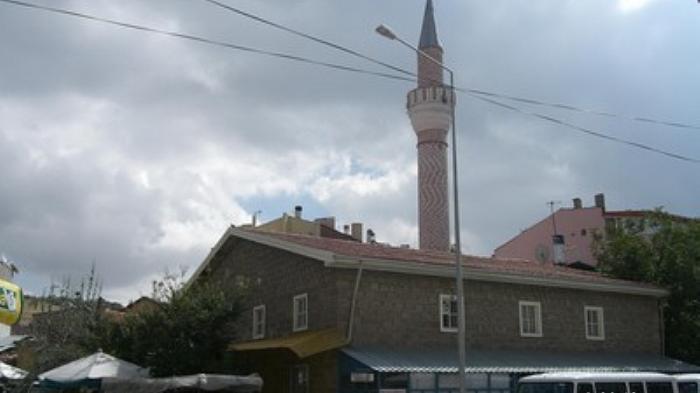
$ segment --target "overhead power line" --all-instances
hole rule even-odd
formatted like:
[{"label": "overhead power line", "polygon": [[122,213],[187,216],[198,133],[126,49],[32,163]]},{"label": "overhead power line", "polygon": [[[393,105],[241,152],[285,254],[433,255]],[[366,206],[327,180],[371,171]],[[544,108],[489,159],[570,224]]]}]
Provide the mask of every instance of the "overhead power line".
[{"label": "overhead power line", "polygon": [[382,66],[406,75],[415,76],[415,74],[401,68],[373,58],[356,51],[332,42],[285,26],[266,19],[216,0],[202,0],[204,1],[217,6],[267,25],[301,37],[333,48],[368,61],[375,64]]},{"label": "overhead power line", "polygon": [[404,81],[415,81],[415,79],[386,73],[373,71],[344,65],[316,60],[301,56],[286,53],[264,50],[217,40],[202,37],[183,33],[159,29],[115,20],[64,9],[30,3],[18,0],[0,0],[0,2],[75,17],[108,24],[124,28],[148,32],[197,42],[246,52],[316,65],[344,71],[370,75]]},{"label": "overhead power line", "polygon": [[[120,27],[164,35],[211,45],[273,57],[296,61],[343,71],[370,75],[389,79],[412,82],[416,82],[417,78],[379,72],[338,64],[320,61],[300,56],[264,50],[201,37],[188,34],[158,29],[130,23],[122,22],[64,9],[28,3],[18,0],[0,0],[1,3],[6,3],[89,20],[109,24]],[[475,98],[522,114],[531,116],[597,137],[624,144],[688,162],[700,163],[700,160],[669,152],[646,145],[607,135],[600,132],[575,125],[550,116],[528,111],[493,99],[484,97],[471,89],[456,88],[456,90],[464,92]],[[408,71],[403,70],[403,74],[414,75]],[[504,98],[494,93],[488,95]]]},{"label": "overhead power line", "polygon": [[[568,104],[551,102],[529,98],[520,97],[508,94],[498,93],[472,88],[463,88],[457,88],[457,90],[470,93],[528,104],[593,115],[661,125],[671,127],[700,130],[700,125],[684,124],[684,123],[660,120],[646,117],[640,117],[626,116],[609,112],[583,108]],[[406,70],[394,65],[381,61],[357,51],[344,46],[310,34],[299,31],[233,6],[217,0],[201,0],[258,22],[321,44],[382,66],[406,75],[409,75],[417,78],[417,74]]]},{"label": "overhead power line", "polygon": [[697,164],[700,164],[700,159],[693,158],[659,149],[648,145],[608,135],[592,129],[579,126],[551,116],[525,110],[493,99],[471,94],[472,97],[503,108],[526,115],[535,117],[589,135],[642,149],[676,159]]}]

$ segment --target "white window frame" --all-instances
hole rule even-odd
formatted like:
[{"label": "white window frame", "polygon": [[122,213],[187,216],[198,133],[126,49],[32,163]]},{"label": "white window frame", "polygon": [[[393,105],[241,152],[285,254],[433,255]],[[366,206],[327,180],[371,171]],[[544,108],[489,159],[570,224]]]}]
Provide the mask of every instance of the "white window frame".
[{"label": "white window frame", "polygon": [[[307,293],[303,293],[295,296],[294,295],[292,305],[293,311],[293,332],[303,331],[308,329],[308,316],[309,312],[308,297]],[[297,311],[297,301],[303,299],[304,299],[305,308],[302,313]],[[301,323],[301,319],[303,316],[303,326]]]},{"label": "white window frame", "polygon": [[[542,337],[543,335],[542,314],[541,303],[532,301],[519,301],[518,305],[519,317],[520,337]],[[525,332],[524,330],[523,307],[535,307],[535,324],[536,332]]]},{"label": "white window frame", "polygon": [[[443,323],[445,314],[443,307],[444,302],[446,301],[451,303],[452,301],[457,302],[457,296],[448,294],[439,294],[439,302],[438,306],[440,330],[442,332],[453,333],[458,332],[458,326],[450,327],[446,327]],[[448,310],[448,315],[450,314]]]},{"label": "white window frame", "polygon": [[[604,312],[604,308],[599,306],[584,306],[584,326],[586,339],[600,341],[605,340],[605,333]],[[594,312],[598,314],[598,321],[599,331],[600,335],[589,335],[589,311]]]},{"label": "white window frame", "polygon": [[[259,305],[253,308],[252,325],[252,339],[261,339],[265,337],[266,325],[266,309],[265,305]],[[258,320],[257,316],[260,309],[262,312],[262,319]],[[258,326],[261,326],[260,331],[257,330]]]}]

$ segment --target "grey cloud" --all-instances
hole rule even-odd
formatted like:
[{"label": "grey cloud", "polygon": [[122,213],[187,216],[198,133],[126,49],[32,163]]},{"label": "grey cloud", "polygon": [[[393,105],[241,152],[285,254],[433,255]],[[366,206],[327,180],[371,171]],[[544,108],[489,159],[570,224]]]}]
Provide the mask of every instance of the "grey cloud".
[{"label": "grey cloud", "polygon": [[[325,69],[0,5],[0,175],[0,251],[12,256],[35,276],[47,277],[83,273],[94,257],[110,294],[126,298],[130,288],[140,290],[166,266],[196,265],[231,221],[243,222],[249,215],[238,201],[253,207],[255,197],[312,200],[343,221],[362,220],[383,238],[399,243],[415,242],[415,180],[405,174],[415,163],[415,137],[405,114],[405,94],[412,84]],[[610,0],[580,2],[503,0],[484,2],[437,1],[439,32],[450,64],[457,72],[458,84],[634,115],[647,115],[696,123],[697,63],[695,5],[655,2],[645,9],[622,15]],[[544,202],[606,192],[611,206],[642,208],[662,205],[679,214],[698,215],[696,196],[700,188],[696,167],[638,150],[589,137],[462,96],[458,109],[462,221],[469,251],[484,254],[548,212]],[[237,6],[413,70],[416,55],[372,33],[375,25],[386,22],[408,39],[417,39],[423,4],[419,1],[243,1]],[[197,1],[36,1],[109,17],[322,60],[384,71],[374,66]],[[700,151],[700,137],[694,133],[532,108],[572,122],[689,155]],[[319,178],[327,178],[334,190],[324,199],[318,195]],[[382,192],[360,193],[357,178],[363,187],[384,186]]]}]

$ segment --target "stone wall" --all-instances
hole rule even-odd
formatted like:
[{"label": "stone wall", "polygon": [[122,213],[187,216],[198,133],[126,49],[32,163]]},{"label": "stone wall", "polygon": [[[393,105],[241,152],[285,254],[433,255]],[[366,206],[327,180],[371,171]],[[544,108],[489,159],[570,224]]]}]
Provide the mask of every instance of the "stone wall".
[{"label": "stone wall", "polygon": [[259,305],[266,305],[266,327],[265,338],[281,337],[293,333],[292,326],[293,321],[292,300],[295,295],[307,293],[308,299],[308,330],[317,330],[336,326],[336,282],[333,270],[325,268],[321,262],[241,239],[233,239],[227,255],[214,269],[210,276],[232,284],[244,283],[249,289],[242,308],[242,314],[238,324],[239,341],[246,341],[252,339],[252,308]]},{"label": "stone wall", "polygon": [[[657,299],[649,297],[577,290],[473,281],[467,281],[465,287],[467,310],[467,338],[469,347],[485,349],[524,349],[562,351],[595,351],[659,353],[661,347]],[[455,344],[455,333],[440,332],[439,305],[439,294],[454,294],[454,281],[448,278],[426,277],[369,271],[364,271],[362,279],[356,314],[353,344],[361,344],[423,348]],[[520,337],[518,304],[520,300],[541,302],[543,337]],[[605,340],[597,341],[585,339],[584,306],[599,306],[604,308]],[[347,292],[355,278],[354,271],[339,273],[339,284],[338,299],[343,308],[350,296]]]}]

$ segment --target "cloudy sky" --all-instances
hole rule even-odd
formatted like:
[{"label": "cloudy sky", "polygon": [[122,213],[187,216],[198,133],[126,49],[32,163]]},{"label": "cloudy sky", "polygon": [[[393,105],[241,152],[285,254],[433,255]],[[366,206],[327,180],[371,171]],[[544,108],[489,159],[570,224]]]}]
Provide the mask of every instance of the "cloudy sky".
[{"label": "cloudy sky", "polygon": [[[107,297],[124,302],[149,292],[149,282],[167,268],[196,267],[229,224],[245,224],[258,209],[264,222],[303,204],[306,217],[335,215],[340,225],[357,220],[374,229],[380,241],[417,244],[415,139],[403,103],[411,84],[245,53],[0,3],[0,253],[20,267],[19,282],[30,292],[39,293],[53,280],[84,275],[94,260]],[[436,0],[436,18],[447,61],[457,72],[458,85],[636,116],[699,124],[700,58],[700,5],[694,0]],[[604,192],[611,209],[663,207],[674,213],[699,216],[700,166],[594,138],[462,95],[458,107],[462,231],[465,252],[487,255],[498,245],[548,213],[547,201],[582,197],[589,206],[595,193]],[[223,0],[230,4],[409,69],[415,68],[415,54],[373,33],[374,26],[385,22],[407,39],[418,40],[424,0]],[[27,0],[132,23],[380,71],[376,66],[238,16],[200,0]],[[524,109],[538,111],[588,128],[700,159],[700,131],[672,128],[517,104]]]}]

